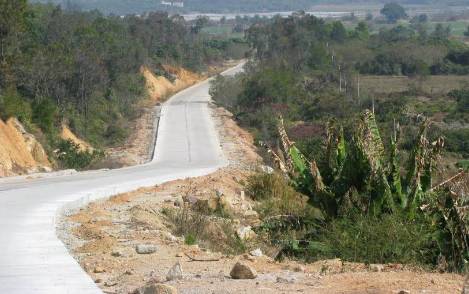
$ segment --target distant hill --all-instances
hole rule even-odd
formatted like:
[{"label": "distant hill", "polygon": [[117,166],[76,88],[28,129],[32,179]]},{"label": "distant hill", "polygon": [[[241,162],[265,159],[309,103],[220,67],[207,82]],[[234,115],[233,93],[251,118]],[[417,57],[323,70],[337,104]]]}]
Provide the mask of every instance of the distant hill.
[{"label": "distant hill", "polygon": [[[469,5],[469,0],[232,0],[230,1],[224,0],[134,0],[29,0],[35,2],[59,4],[65,8],[85,10],[90,10],[97,9],[107,14],[116,14],[120,15],[127,14],[138,14],[147,11],[161,10],[170,11],[181,13],[198,12],[212,13],[228,12],[232,13],[243,12],[293,11],[298,10],[307,10],[314,5],[321,4],[383,4],[389,2],[396,2],[409,5],[416,4],[429,5],[433,4],[444,5]],[[184,2],[184,7],[170,6],[161,2]]]}]

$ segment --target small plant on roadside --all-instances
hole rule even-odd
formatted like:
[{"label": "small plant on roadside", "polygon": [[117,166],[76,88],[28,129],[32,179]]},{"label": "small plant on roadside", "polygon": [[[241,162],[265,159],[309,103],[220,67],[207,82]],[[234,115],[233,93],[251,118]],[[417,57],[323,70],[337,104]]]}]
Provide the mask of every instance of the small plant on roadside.
[{"label": "small plant on roadside", "polygon": [[187,245],[195,245],[197,242],[197,240],[195,236],[191,234],[187,234],[184,239],[185,241],[183,242]]}]

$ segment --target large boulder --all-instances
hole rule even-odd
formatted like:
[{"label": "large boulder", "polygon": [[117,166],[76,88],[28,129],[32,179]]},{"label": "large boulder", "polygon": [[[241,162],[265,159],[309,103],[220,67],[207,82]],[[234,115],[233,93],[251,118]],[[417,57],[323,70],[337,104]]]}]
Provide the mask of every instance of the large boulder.
[{"label": "large boulder", "polygon": [[257,272],[252,268],[244,262],[238,261],[231,270],[230,275],[233,279],[255,279],[257,276]]}]

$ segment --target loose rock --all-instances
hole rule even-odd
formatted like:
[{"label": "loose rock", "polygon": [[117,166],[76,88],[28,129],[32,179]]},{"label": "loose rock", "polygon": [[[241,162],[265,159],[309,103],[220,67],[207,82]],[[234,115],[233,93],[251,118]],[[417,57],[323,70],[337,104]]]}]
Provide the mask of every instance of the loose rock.
[{"label": "loose rock", "polygon": [[114,251],[110,254],[114,257],[122,257],[124,254],[120,251],[116,250],[117,251]]},{"label": "loose rock", "polygon": [[99,266],[98,266],[94,268],[94,273],[104,273],[105,271],[105,269]]},{"label": "loose rock", "polygon": [[278,276],[276,279],[277,283],[293,283],[297,280],[293,277],[282,277]]},{"label": "loose rock", "polygon": [[139,254],[150,254],[155,253],[157,249],[156,247],[157,246],[144,244],[140,244],[136,246],[136,252]]},{"label": "loose rock", "polygon": [[263,255],[263,254],[260,248],[259,248],[257,249],[256,249],[250,252],[250,255],[257,257],[262,257]]},{"label": "loose rock", "polygon": [[293,267],[293,271],[298,272],[305,272],[305,267],[301,265],[297,265]]},{"label": "loose rock", "polygon": [[140,288],[134,291],[133,294],[177,294],[177,290],[173,287],[168,285],[162,284],[157,283],[157,284],[148,285]]},{"label": "loose rock", "polygon": [[236,232],[237,235],[240,239],[245,240],[254,238],[256,235],[254,231],[253,232],[251,226],[243,227],[242,225]]},{"label": "loose rock", "polygon": [[370,270],[374,272],[382,272],[384,270],[384,266],[380,264],[370,264]]},{"label": "loose rock", "polygon": [[180,263],[178,261],[168,272],[166,277],[168,281],[183,279],[183,271]]},{"label": "loose rock", "polygon": [[109,280],[107,281],[103,284],[107,287],[111,287],[117,285],[117,281],[113,280]]},{"label": "loose rock", "polygon": [[237,262],[232,269],[230,273],[230,276],[234,279],[255,279],[257,276],[257,272],[252,268],[248,265],[242,262]]}]

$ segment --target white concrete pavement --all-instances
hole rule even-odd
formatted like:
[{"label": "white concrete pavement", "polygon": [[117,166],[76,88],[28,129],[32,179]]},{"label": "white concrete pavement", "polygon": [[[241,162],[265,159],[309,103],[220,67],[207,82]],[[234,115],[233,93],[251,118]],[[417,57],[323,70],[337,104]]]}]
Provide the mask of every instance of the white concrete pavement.
[{"label": "white concrete pavement", "polygon": [[[206,80],[175,95],[164,104],[162,111],[153,161],[143,165],[107,171],[92,171],[61,176],[56,176],[33,179],[17,178],[5,179],[0,182],[0,293],[42,293],[46,294],[61,293],[101,293],[101,291],[70,254],[56,235],[56,219],[60,215],[97,199],[176,179],[206,175],[227,164],[223,155],[208,105],[210,97],[208,92],[210,81]],[[242,64],[225,72],[224,75],[232,75],[242,70]]]}]

